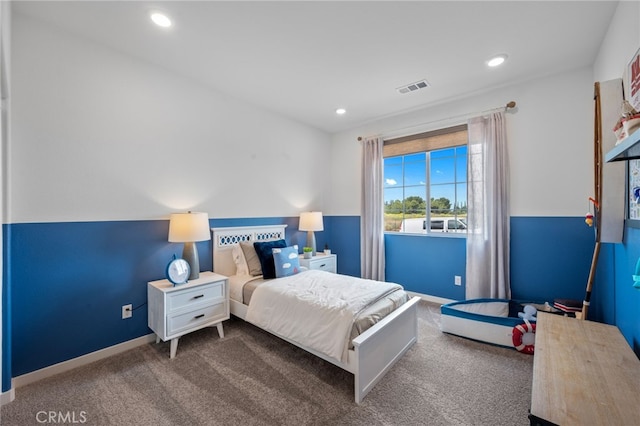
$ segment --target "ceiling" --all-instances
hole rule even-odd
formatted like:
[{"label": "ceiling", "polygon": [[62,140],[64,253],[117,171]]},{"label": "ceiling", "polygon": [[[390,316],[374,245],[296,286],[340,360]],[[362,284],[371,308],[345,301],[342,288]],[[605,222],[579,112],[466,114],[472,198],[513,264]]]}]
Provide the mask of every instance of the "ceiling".
[{"label": "ceiling", "polygon": [[[210,87],[330,133],[353,128],[373,120],[467,96],[494,88],[593,64],[617,4],[612,1],[496,1],[412,1],[408,2],[354,1],[295,1],[273,2],[172,1],[46,2],[13,2],[13,11],[54,25],[204,84]],[[158,28],[148,19],[151,10],[165,11],[175,24],[169,29]],[[398,93],[397,88],[426,78],[431,87],[404,94]],[[497,53],[508,53],[508,60],[499,68],[487,68],[485,61]],[[337,107],[344,107],[348,112],[341,116],[334,114]]]}]

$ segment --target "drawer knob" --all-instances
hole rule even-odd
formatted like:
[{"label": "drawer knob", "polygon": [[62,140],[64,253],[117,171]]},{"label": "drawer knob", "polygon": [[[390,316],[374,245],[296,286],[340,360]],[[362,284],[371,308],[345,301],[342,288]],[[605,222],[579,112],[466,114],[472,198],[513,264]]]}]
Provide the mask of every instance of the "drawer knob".
[{"label": "drawer knob", "polygon": [[204,294],[199,295],[195,296],[194,295],[193,299],[196,299],[204,297]]},{"label": "drawer knob", "polygon": [[320,268],[324,268],[326,265],[327,264],[322,264],[321,263]]},{"label": "drawer knob", "polygon": [[201,314],[196,316],[195,315],[194,319],[198,319],[204,317],[205,315],[206,314]]}]

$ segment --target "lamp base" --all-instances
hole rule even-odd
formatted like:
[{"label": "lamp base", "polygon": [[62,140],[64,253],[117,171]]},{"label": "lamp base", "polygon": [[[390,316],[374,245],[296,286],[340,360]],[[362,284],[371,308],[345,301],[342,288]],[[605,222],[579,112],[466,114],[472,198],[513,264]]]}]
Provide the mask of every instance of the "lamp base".
[{"label": "lamp base", "polygon": [[316,243],[314,231],[308,231],[307,234],[307,247],[311,247],[312,249],[312,256],[316,256]]},{"label": "lamp base", "polygon": [[196,244],[193,242],[184,243],[182,258],[187,261],[190,267],[190,271],[189,280],[194,280],[199,278],[200,267],[199,264],[199,259]]}]

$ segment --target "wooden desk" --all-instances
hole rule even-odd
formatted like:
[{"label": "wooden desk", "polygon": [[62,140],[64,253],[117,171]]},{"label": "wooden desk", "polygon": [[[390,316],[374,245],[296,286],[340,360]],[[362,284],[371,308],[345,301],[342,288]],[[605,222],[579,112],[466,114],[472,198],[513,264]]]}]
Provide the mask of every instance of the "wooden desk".
[{"label": "wooden desk", "polygon": [[618,329],[614,326],[551,314],[538,313],[533,371],[531,414],[531,425],[542,425],[555,424],[563,426],[578,425],[634,425],[640,423],[640,362]]}]

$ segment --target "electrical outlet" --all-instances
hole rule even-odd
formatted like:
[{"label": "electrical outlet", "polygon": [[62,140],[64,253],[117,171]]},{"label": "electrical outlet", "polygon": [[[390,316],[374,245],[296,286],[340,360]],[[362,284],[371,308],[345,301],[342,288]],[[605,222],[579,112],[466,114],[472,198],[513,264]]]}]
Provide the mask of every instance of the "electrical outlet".
[{"label": "electrical outlet", "polygon": [[132,305],[130,304],[126,305],[123,305],[122,308],[122,319],[132,318]]},{"label": "electrical outlet", "polygon": [[461,286],[462,283],[461,276],[456,276],[458,275],[454,276],[454,284],[457,286]]}]

